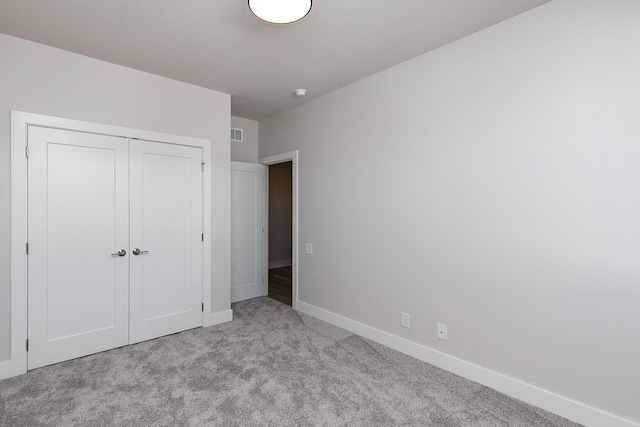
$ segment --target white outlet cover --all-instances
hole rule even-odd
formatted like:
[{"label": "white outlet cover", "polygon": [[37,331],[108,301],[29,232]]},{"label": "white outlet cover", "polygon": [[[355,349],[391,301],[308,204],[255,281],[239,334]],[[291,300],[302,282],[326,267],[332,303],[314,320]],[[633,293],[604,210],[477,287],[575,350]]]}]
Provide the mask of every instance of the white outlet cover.
[{"label": "white outlet cover", "polygon": [[401,326],[408,328],[410,328],[410,314],[402,312],[401,315]]},{"label": "white outlet cover", "polygon": [[448,330],[447,325],[439,323],[437,325],[437,338],[444,340],[448,340]]}]

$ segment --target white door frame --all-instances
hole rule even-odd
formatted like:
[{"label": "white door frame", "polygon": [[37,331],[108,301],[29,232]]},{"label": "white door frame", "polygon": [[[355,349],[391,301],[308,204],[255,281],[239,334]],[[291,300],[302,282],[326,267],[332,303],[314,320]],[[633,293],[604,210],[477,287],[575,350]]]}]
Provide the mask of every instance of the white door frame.
[{"label": "white door frame", "polygon": [[212,160],[211,141],[207,140],[115,126],[100,124],[12,110],[11,115],[11,347],[10,376],[16,376],[27,372],[28,362],[26,346],[28,317],[27,296],[28,289],[26,244],[28,240],[27,167],[27,131],[29,126],[37,126],[151,141],[155,142],[198,147],[202,148],[204,165],[203,180],[203,231],[205,237],[203,251],[203,326],[211,325],[211,253],[212,243],[211,222],[212,218],[211,213]]},{"label": "white door frame", "polygon": [[[266,166],[292,161],[292,308],[296,310],[299,301],[298,296],[298,160],[298,150],[291,151],[258,159],[258,162]],[[268,244],[269,240],[268,219],[268,202],[269,198],[268,185],[268,172],[267,175],[265,187],[265,220],[264,222],[266,231],[265,235],[264,262],[265,276],[267,279],[264,284],[268,287]]]}]

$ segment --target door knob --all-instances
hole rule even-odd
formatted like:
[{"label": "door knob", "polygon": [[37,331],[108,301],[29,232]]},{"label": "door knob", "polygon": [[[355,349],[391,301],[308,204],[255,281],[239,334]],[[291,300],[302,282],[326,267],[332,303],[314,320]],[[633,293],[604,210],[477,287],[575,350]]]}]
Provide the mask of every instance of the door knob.
[{"label": "door knob", "polygon": [[150,252],[146,250],[141,250],[138,248],[136,248],[132,251],[133,255],[138,255],[146,253]]},{"label": "door knob", "polygon": [[118,256],[122,257],[126,255],[126,251],[123,249],[119,250],[117,253],[113,253],[110,255],[114,256]]}]

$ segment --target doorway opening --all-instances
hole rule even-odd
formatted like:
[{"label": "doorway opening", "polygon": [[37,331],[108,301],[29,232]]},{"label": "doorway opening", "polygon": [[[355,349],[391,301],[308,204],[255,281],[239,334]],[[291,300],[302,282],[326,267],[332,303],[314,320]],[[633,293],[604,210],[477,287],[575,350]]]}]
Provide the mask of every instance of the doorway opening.
[{"label": "doorway opening", "polygon": [[265,198],[265,213],[266,237],[264,241],[264,268],[269,269],[270,260],[275,261],[290,259],[289,274],[286,268],[282,270],[275,270],[280,267],[288,267],[285,265],[271,264],[274,268],[273,275],[265,272],[266,282],[264,288],[263,295],[269,295],[272,280],[270,276],[277,282],[283,278],[291,282],[290,302],[284,302],[291,305],[296,310],[299,298],[298,289],[298,164],[299,152],[295,150],[266,157],[260,158],[259,163],[266,166],[279,165],[287,162],[289,166],[282,166],[288,172],[284,174],[289,176],[291,183],[283,193],[282,197],[290,200],[289,208],[290,212],[290,222],[289,226],[290,233],[285,233],[291,243],[290,258],[281,258],[277,256],[270,258],[271,251],[269,247],[272,236],[279,233],[270,230],[270,219],[269,206],[277,203],[269,188],[271,170],[267,168],[266,185],[267,194]]},{"label": "doorway opening", "polygon": [[268,231],[268,297],[285,304],[292,306],[292,283],[293,271],[292,264],[293,254],[292,241],[293,219],[292,211],[293,203],[292,197],[293,183],[292,173],[293,169],[293,161],[288,161],[268,166]]}]

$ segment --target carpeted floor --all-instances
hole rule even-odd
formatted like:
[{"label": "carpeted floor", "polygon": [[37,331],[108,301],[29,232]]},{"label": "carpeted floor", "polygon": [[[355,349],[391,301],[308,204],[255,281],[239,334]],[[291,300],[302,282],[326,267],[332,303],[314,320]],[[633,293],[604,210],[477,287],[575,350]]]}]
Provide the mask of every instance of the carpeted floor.
[{"label": "carpeted floor", "polygon": [[0,382],[0,426],[343,426],[576,426],[571,422],[327,324],[296,312],[287,306],[265,297],[234,304],[235,320],[231,323],[188,331],[35,370]]}]

